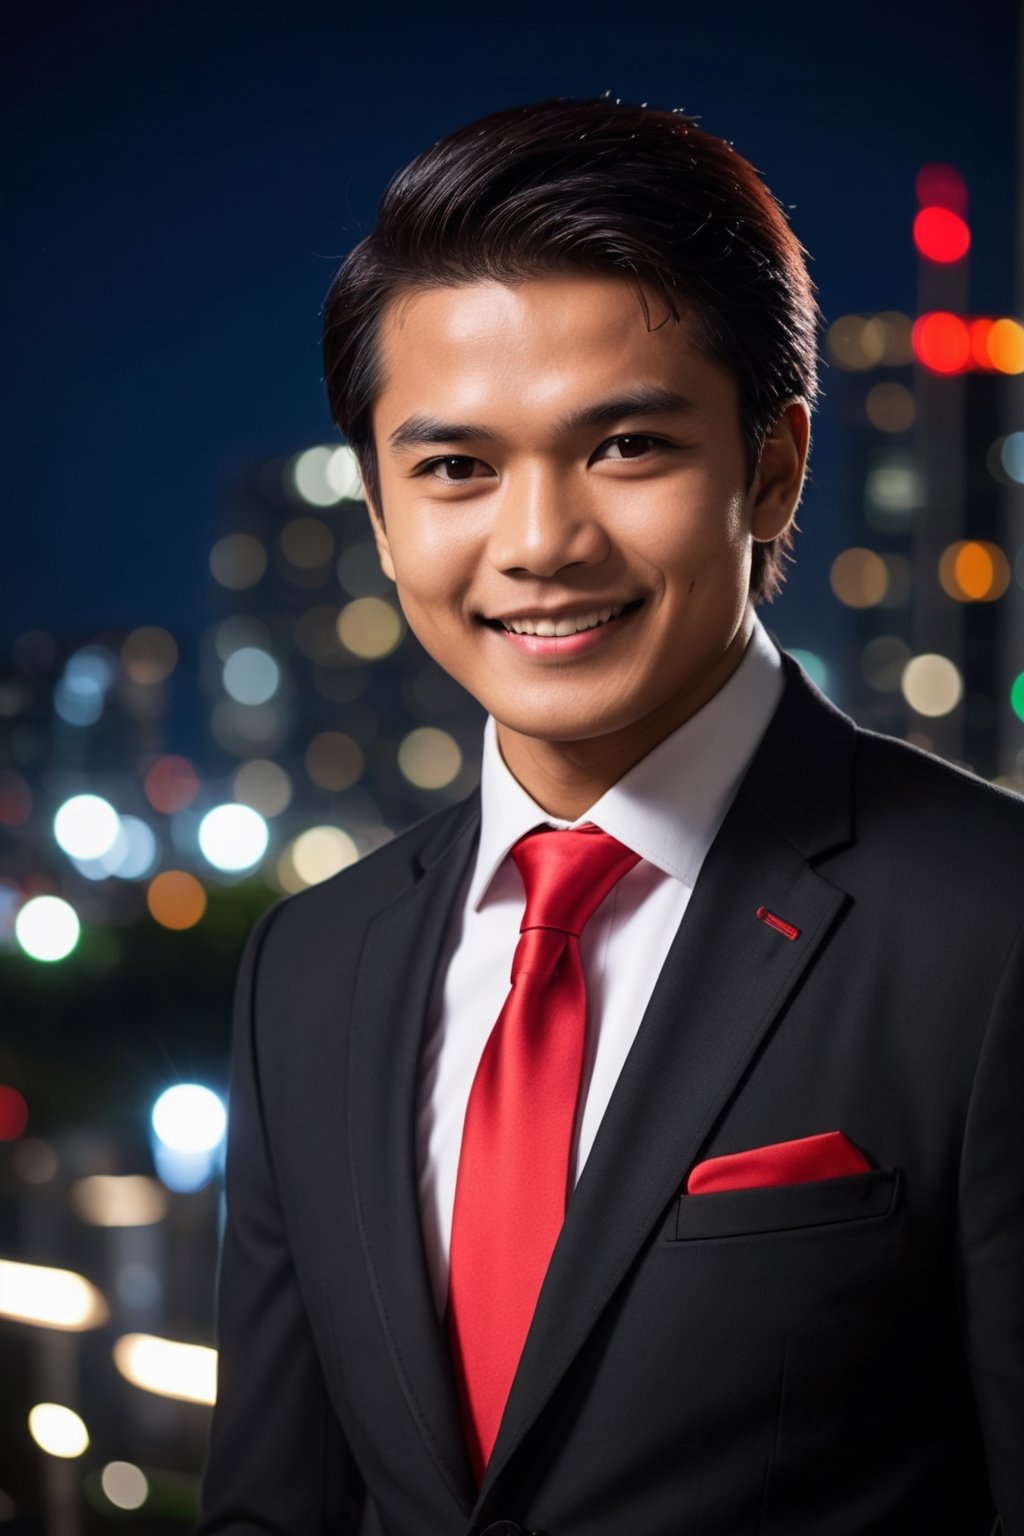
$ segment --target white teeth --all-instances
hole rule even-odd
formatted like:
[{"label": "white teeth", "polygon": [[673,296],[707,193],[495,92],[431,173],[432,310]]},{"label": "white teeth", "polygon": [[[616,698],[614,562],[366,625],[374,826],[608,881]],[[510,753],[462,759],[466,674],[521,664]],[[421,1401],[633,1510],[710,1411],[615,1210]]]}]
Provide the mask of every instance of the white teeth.
[{"label": "white teeth", "polygon": [[501,621],[506,629],[518,634],[531,634],[540,637],[566,637],[599,625],[620,614],[625,604],[621,604],[574,617],[567,617],[556,621],[548,618],[530,619],[512,619]]}]

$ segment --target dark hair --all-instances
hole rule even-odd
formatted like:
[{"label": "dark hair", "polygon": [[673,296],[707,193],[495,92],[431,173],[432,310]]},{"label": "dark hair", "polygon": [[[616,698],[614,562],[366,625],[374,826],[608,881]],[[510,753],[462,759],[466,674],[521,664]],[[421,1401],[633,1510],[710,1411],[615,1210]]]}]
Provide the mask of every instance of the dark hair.
[{"label": "dark hair", "polygon": [[[765,435],[789,398],[815,401],[818,311],[804,253],[779,204],[751,165],[724,142],[681,113],[602,100],[554,100],[504,110],[458,129],[418,156],[390,182],[380,202],[375,229],[352,250],[332,281],[323,309],[324,374],[331,414],[358,456],[369,495],[379,505],[379,484],[370,413],[380,386],[377,339],[382,314],[391,296],[410,288],[461,284],[483,279],[513,281],[573,269],[620,274],[665,296],[673,320],[681,319],[680,299],[690,308],[699,346],[737,379],[749,474],[753,480]],[[754,544],[750,591],[758,602],[774,597],[784,576],[783,558],[792,541],[789,530],[772,542]]]}]

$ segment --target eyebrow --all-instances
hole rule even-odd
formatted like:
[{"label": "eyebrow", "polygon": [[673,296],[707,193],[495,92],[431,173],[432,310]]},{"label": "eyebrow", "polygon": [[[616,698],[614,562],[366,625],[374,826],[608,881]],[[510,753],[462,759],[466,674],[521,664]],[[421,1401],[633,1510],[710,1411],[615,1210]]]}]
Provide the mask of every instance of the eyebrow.
[{"label": "eyebrow", "polygon": [[[570,413],[559,421],[558,428],[562,433],[572,433],[588,427],[603,425],[632,416],[660,415],[697,411],[698,407],[684,396],[657,386],[642,386]],[[389,443],[395,451],[415,446],[467,441],[495,442],[500,440],[500,434],[480,424],[447,422],[424,414],[413,414],[389,435]]]}]

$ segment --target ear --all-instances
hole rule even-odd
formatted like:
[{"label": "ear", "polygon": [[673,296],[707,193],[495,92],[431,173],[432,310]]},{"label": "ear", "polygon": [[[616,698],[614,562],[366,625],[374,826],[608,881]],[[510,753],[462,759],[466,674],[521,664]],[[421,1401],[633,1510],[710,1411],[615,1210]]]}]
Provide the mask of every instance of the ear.
[{"label": "ear", "polygon": [[396,582],[396,576],[382,511],[378,503],[371,498],[369,491],[364,488],[366,503],[379,560],[384,574],[391,582]]},{"label": "ear", "polygon": [[751,533],[756,542],[768,542],[783,533],[794,517],[802,492],[810,440],[810,412],[805,400],[798,398],[787,402],[765,437],[754,482],[751,488]]}]

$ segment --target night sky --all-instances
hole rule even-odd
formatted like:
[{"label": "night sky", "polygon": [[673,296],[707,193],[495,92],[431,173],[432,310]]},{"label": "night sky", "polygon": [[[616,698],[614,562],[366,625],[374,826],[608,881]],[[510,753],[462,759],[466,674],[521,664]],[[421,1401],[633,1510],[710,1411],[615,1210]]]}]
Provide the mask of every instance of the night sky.
[{"label": "night sky", "polygon": [[[612,95],[692,112],[759,166],[809,248],[826,318],[852,310],[915,309],[914,175],[924,161],[951,161],[971,190],[973,312],[1012,312],[1016,7],[1007,0],[928,4],[614,4],[442,5],[423,10],[250,0],[6,1],[2,93],[5,136],[3,490],[5,513],[0,649],[29,626],[73,633],[156,622],[189,640],[206,624],[209,545],[223,528],[226,491],[245,462],[333,439],[319,375],[319,309],[334,266],[369,226],[384,181],[417,150],[459,123],[503,106],[553,95]],[[786,643],[799,645],[846,620],[827,588],[827,565],[851,535],[838,516],[844,463],[835,402],[841,380],[826,370],[797,569],[771,620]]]}]

